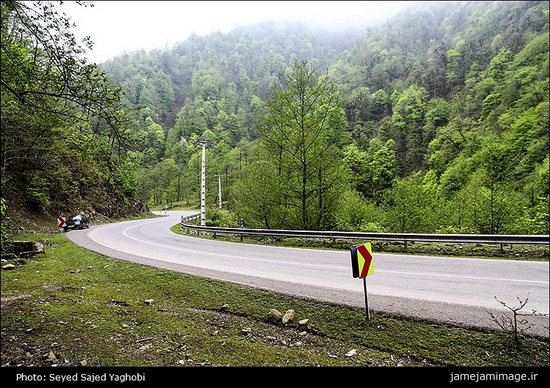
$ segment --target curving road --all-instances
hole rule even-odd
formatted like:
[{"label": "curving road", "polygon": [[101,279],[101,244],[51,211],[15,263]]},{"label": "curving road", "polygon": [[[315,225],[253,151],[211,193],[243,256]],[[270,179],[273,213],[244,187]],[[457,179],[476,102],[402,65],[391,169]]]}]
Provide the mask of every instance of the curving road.
[{"label": "curving road", "polygon": [[[263,246],[216,241],[174,234],[169,229],[179,222],[181,216],[192,212],[163,212],[164,217],[103,225],[67,233],[68,238],[79,245],[106,256],[195,275],[223,280],[300,297],[363,308],[365,304],[363,281],[352,276],[350,252]],[[549,262],[541,262],[383,254],[373,252],[374,274],[367,277],[369,310],[467,326],[496,328],[488,310],[500,315],[509,312],[494,297],[513,307],[519,299],[529,299],[524,312],[529,312],[533,309],[540,313],[549,314]],[[549,337],[548,316],[527,317],[532,326],[530,333]]]}]

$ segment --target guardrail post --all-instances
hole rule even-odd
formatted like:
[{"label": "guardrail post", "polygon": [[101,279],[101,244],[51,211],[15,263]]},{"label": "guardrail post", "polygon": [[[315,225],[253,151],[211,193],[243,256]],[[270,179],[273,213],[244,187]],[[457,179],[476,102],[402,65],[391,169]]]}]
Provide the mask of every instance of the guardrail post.
[{"label": "guardrail post", "polygon": [[418,242],[439,243],[443,242],[461,244],[471,243],[500,245],[501,251],[504,251],[504,244],[510,244],[549,245],[549,235],[486,235],[446,234],[382,233],[327,231],[308,231],[286,230],[250,229],[244,228],[241,221],[241,228],[231,228],[188,225],[188,221],[195,220],[200,217],[200,214],[195,214],[191,216],[181,217],[182,229],[184,228],[188,231],[191,229],[197,229],[198,233],[207,232],[226,234],[239,234],[242,242],[244,239],[244,235],[255,236],[253,235],[262,236],[269,235],[279,239],[287,237],[322,238],[332,238],[335,242],[338,238],[346,240],[365,240],[363,239],[386,241],[403,241],[405,249],[408,249],[409,242]]}]

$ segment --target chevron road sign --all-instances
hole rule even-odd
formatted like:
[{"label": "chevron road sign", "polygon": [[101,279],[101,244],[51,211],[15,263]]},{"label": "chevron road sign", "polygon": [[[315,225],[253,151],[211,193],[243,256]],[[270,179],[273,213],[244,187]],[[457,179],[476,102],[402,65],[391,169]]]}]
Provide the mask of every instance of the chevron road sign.
[{"label": "chevron road sign", "polygon": [[368,275],[371,275],[374,271],[372,256],[372,247],[371,243],[356,245],[351,248],[352,262],[352,269],[354,277],[364,278]]},{"label": "chevron road sign", "polygon": [[366,277],[374,272],[373,258],[372,253],[372,247],[371,243],[362,244],[351,246],[352,273],[354,278],[362,278],[364,287],[365,299],[366,312],[366,316],[367,320],[370,320],[370,315],[368,303],[368,299]]}]

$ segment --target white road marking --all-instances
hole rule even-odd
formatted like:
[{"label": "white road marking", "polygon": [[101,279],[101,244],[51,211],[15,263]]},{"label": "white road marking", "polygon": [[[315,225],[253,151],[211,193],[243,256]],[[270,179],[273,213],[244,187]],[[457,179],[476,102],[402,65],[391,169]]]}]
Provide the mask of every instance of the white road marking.
[{"label": "white road marking", "polygon": [[[343,266],[327,265],[308,263],[298,263],[290,261],[272,260],[267,259],[237,256],[220,253],[206,253],[203,251],[192,250],[187,248],[182,248],[138,239],[131,236],[127,233],[130,230],[145,225],[142,223],[138,225],[131,226],[123,230],[123,235],[132,240],[151,245],[189,253],[214,256],[218,257],[271,263],[284,264],[306,267],[311,267],[326,268],[340,270],[347,270],[350,268]],[[482,280],[539,284],[545,285],[550,283],[547,281],[540,281],[516,279],[488,277],[457,275],[402,271],[380,270],[375,271],[379,273],[386,273],[404,275],[426,276],[437,277],[441,277],[461,279]],[[100,244],[112,249],[118,250],[117,248],[108,245],[90,236],[91,239]],[[158,220],[154,220],[148,223],[158,222]]]}]

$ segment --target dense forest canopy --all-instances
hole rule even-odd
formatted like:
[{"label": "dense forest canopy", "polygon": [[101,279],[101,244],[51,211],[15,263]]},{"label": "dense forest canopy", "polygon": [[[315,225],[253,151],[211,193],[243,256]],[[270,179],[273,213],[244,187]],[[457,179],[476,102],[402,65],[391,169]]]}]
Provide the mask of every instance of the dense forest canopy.
[{"label": "dense forest canopy", "polygon": [[131,130],[121,104],[120,87],[114,87],[106,73],[95,64],[89,64],[83,55],[92,45],[88,37],[80,44],[71,32],[72,24],[68,17],[59,13],[53,3],[45,2],[31,3],[10,0],[1,2],[1,144],[2,199],[7,202],[8,209],[24,209],[35,213],[46,211],[54,214],[84,208],[88,211],[95,210],[108,214],[124,209],[114,204],[126,202],[135,190],[127,180],[128,164],[126,153],[133,145]]},{"label": "dense forest canopy", "polygon": [[[2,63],[19,60],[18,67],[2,71],[3,180],[2,195],[9,203],[17,198],[36,211],[52,212],[79,205],[85,211],[115,212],[123,204],[167,205],[177,202],[195,203],[199,196],[200,147],[194,141],[204,138],[216,144],[207,148],[207,188],[210,223],[237,226],[412,232],[547,234],[549,230],[548,98],[549,94],[548,2],[422,2],[377,28],[367,28],[360,34],[328,32],[301,25],[270,22],[238,28],[230,32],[190,37],[168,49],[120,55],[93,69],[93,80],[83,74],[78,87],[106,82],[96,73],[108,76],[113,91],[122,90],[115,122],[102,119],[101,111],[79,108],[86,124],[62,118],[52,109],[40,113],[28,108],[20,94],[34,85],[18,77],[37,73],[36,87],[53,87],[61,72],[51,72],[52,65],[32,63],[48,49],[32,45],[34,40],[22,35],[3,33],[18,28],[21,2],[2,2]],[[110,199],[102,208],[86,193],[100,186]],[[217,174],[222,178],[223,211],[217,209]],[[55,147],[63,150],[56,160],[43,155]],[[34,158],[16,158],[25,146]],[[50,105],[61,104],[51,96],[40,95]],[[25,141],[26,131],[35,134]],[[3,133],[6,122],[11,132]]]}]

